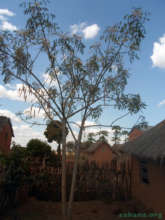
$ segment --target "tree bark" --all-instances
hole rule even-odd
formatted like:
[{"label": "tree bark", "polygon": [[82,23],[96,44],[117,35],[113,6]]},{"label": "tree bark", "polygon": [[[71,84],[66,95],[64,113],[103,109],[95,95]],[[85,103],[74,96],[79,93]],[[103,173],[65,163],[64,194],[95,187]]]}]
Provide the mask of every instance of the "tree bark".
[{"label": "tree bark", "polygon": [[72,206],[74,198],[74,193],[76,181],[77,171],[79,156],[79,145],[78,148],[76,152],[76,155],[74,165],[73,172],[72,181],[70,194],[68,206],[67,213],[67,220],[72,220]]},{"label": "tree bark", "polygon": [[77,170],[79,158],[80,150],[80,145],[82,136],[82,132],[85,121],[85,117],[82,122],[82,123],[79,134],[77,145],[75,158],[73,172],[72,180],[71,189],[70,193],[68,206],[67,211],[67,220],[72,220],[72,206],[74,198],[74,193],[76,182]]},{"label": "tree bark", "polygon": [[59,142],[57,149],[57,156],[60,162],[61,158],[61,144]]},{"label": "tree bark", "polygon": [[65,123],[63,123],[63,130],[62,145],[62,174],[61,189],[62,205],[62,210],[63,220],[66,220],[67,209],[66,198],[66,140],[65,127]]}]

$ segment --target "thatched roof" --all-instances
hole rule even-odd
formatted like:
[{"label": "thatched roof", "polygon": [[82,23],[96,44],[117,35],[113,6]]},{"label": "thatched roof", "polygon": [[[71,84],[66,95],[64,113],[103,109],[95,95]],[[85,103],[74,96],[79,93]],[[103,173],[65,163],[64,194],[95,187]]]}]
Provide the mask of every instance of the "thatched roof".
[{"label": "thatched roof", "polygon": [[14,137],[14,134],[12,126],[10,119],[11,118],[8,118],[4,116],[0,116],[0,132],[2,130],[5,125],[5,124],[9,124],[9,125],[11,129],[12,136]]},{"label": "thatched roof", "polygon": [[122,153],[122,149],[121,151],[123,144],[115,144],[117,145],[113,145],[111,149],[112,149],[112,152],[118,156],[120,156]]},{"label": "thatched roof", "polygon": [[137,129],[143,132],[145,132],[151,129],[153,126],[150,126],[144,127],[135,126],[130,130],[129,135],[133,132],[134,129]]},{"label": "thatched roof", "polygon": [[89,143],[87,147],[86,144],[87,143],[83,143],[81,147],[81,152],[91,153],[95,152],[98,148],[104,144],[105,145],[106,145],[111,149],[109,144],[105,142],[95,142],[97,143],[93,143],[89,145]]},{"label": "thatched roof", "polygon": [[141,158],[147,159],[156,160],[160,161],[161,159],[165,159],[165,120],[161,122],[154,127],[151,128],[145,132],[140,136],[134,140],[132,141],[130,141],[122,146],[122,152],[128,153],[138,157]]}]

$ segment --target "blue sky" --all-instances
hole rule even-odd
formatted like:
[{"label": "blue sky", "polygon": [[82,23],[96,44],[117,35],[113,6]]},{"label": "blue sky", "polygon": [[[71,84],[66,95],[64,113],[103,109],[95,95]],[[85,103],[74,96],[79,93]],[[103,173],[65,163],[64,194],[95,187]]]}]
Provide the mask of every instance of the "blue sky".
[{"label": "blue sky", "polygon": [[[149,125],[154,125],[165,119],[165,88],[164,84],[165,80],[165,29],[164,25],[165,15],[165,0],[118,0],[101,0],[90,1],[84,0],[69,0],[54,1],[52,0],[50,5],[52,12],[55,12],[56,16],[56,21],[63,30],[67,32],[74,32],[82,35],[84,43],[88,46],[96,40],[98,39],[104,28],[121,20],[124,15],[130,12],[133,7],[140,7],[149,12],[150,12],[150,20],[146,25],[146,29],[147,33],[139,53],[140,60],[135,61],[133,64],[127,64],[132,74],[129,79],[126,91],[130,93],[139,93],[142,99],[147,105],[146,109],[143,112]],[[10,117],[13,124],[15,136],[15,141],[23,145],[32,137],[44,139],[42,134],[45,128],[46,127],[35,127],[31,128],[22,122],[15,115],[16,112],[26,110],[30,105],[19,98],[17,92],[19,86],[18,81],[14,88],[12,84],[7,86],[3,84],[1,77],[0,79],[0,114],[2,114]],[[0,28],[3,29],[13,30],[22,28],[26,22],[22,10],[19,6],[20,0],[1,0],[0,5]],[[103,123],[111,122],[117,116],[121,115],[122,113],[105,109],[105,110],[100,120]],[[126,127],[131,127],[137,119],[138,115],[132,117],[128,117],[122,120],[119,124]],[[42,71],[42,65],[38,67],[38,71]]]}]

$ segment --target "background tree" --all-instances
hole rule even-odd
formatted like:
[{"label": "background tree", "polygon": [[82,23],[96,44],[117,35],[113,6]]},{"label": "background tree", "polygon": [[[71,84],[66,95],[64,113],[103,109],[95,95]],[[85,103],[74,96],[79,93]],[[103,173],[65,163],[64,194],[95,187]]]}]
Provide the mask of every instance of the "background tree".
[{"label": "background tree", "polygon": [[131,129],[134,127],[136,127],[140,129],[145,128],[149,127],[148,126],[148,122],[146,121],[144,116],[142,115],[141,114]]},{"label": "background tree", "polygon": [[114,145],[116,145],[120,143],[121,139],[122,132],[121,131],[121,127],[119,126],[114,126],[112,127],[113,133],[112,141],[114,142]]},{"label": "background tree", "polygon": [[26,148],[20,147],[21,146],[16,146],[11,149],[11,150],[10,154],[6,155],[1,154],[0,157],[1,170],[0,189],[1,187],[0,196],[0,214],[7,209],[12,208],[10,207],[15,207],[17,200],[17,192],[23,188],[24,188],[24,186],[29,184],[30,176],[30,171],[28,162],[25,160],[26,156]]},{"label": "background tree", "polygon": [[[74,191],[79,154],[79,150],[85,125],[87,119],[97,120],[101,115],[105,105],[121,111],[127,111],[126,115],[138,113],[141,109],[145,108],[145,104],[142,102],[139,94],[125,94],[125,89],[129,75],[128,69],[124,67],[124,61],[127,60],[131,62],[138,57],[138,53],[142,40],[145,36],[145,30],[144,25],[147,19],[147,15],[140,9],[135,9],[129,14],[124,17],[121,22],[106,28],[99,40],[89,48],[87,59],[83,57],[85,46],[80,37],[75,35],[71,36],[62,32],[54,21],[55,15],[50,13],[45,1],[32,0],[24,2],[23,6],[25,15],[27,16],[27,20],[25,28],[12,33],[0,30],[0,69],[1,73],[4,77],[4,82],[6,83],[14,79],[20,80],[23,84],[20,92],[24,97],[25,101],[31,95],[33,95],[33,101],[31,108],[35,107],[41,109],[45,112],[45,119],[54,120],[56,117],[62,124],[62,192],[63,216],[66,216],[66,126],[68,126],[76,144],[76,154],[73,172],[73,177],[68,208],[68,218],[71,218],[72,203],[74,196]],[[45,61],[47,65],[44,72],[48,74],[50,81],[49,83],[43,82],[42,78],[35,70],[35,65],[39,60],[40,55],[45,56]],[[76,137],[71,126],[70,120],[81,111],[81,123],[79,127],[78,136]],[[30,122],[37,124],[36,120]]]},{"label": "background tree", "polygon": [[129,132],[126,130],[122,130],[121,134],[124,136],[124,143],[128,142],[128,138]]},{"label": "background tree", "polygon": [[24,160],[27,156],[27,148],[20,146],[22,145],[16,144],[14,141],[12,144],[11,151],[12,155],[16,157]]},{"label": "background tree", "polygon": [[[61,122],[57,120],[53,120],[53,121],[48,122],[47,127],[44,133],[44,134],[50,144],[53,140],[54,141],[58,143],[57,152],[60,159],[61,157],[61,151],[62,135],[62,124]],[[65,128],[66,134],[65,133],[66,137],[68,134],[68,130],[69,129]]]},{"label": "background tree", "polygon": [[108,136],[108,131],[104,130],[97,132],[97,135],[99,135],[99,137],[98,141],[103,142],[109,143],[108,142],[107,138]]},{"label": "background tree", "polygon": [[87,138],[87,142],[91,143],[95,143],[96,141],[96,139],[94,137],[97,135],[95,133],[91,132],[89,134],[88,132]]},{"label": "background tree", "polygon": [[31,139],[27,144],[26,150],[28,155],[34,157],[41,157],[41,158],[49,156],[51,152],[51,146],[46,143],[47,142],[42,141],[39,139]]}]

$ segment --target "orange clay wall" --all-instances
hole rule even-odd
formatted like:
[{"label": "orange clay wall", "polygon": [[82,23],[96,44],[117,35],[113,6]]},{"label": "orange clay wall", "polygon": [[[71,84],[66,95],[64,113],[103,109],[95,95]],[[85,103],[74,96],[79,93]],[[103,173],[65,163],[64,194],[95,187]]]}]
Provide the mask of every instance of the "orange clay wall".
[{"label": "orange clay wall", "polygon": [[150,183],[146,184],[141,181],[140,174],[140,170],[139,161],[134,158],[133,158],[132,162],[133,168],[133,177],[132,181],[133,185],[132,188],[132,192],[134,196],[135,197],[143,202],[146,206],[146,207],[153,208],[155,213],[156,212],[161,212],[163,216],[162,219],[165,219],[165,168],[159,166],[150,162],[147,167],[148,169],[148,175]]},{"label": "orange clay wall", "polygon": [[94,153],[91,153],[87,155],[89,161],[95,161],[100,164],[103,163],[107,162],[111,162],[111,161],[114,157],[115,155],[113,154],[111,149],[106,144],[102,144]]},{"label": "orange clay wall", "polygon": [[135,128],[130,134],[128,140],[131,141],[135,139],[143,134],[143,131],[140,130]]}]

